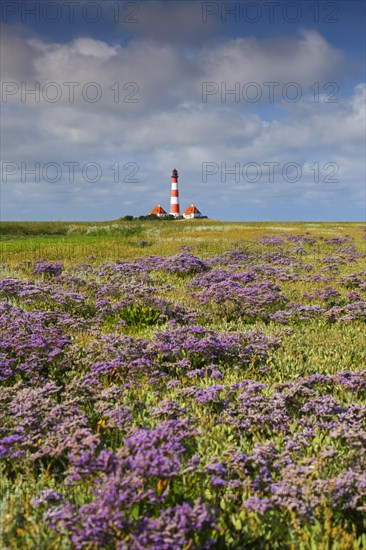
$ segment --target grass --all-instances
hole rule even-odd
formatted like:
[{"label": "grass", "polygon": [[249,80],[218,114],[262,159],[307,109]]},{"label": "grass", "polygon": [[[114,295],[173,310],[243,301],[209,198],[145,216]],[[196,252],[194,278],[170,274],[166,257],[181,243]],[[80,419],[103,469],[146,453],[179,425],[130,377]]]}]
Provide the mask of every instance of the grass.
[{"label": "grass", "polygon": [[[302,223],[292,222],[244,223],[222,222],[211,220],[190,220],[167,222],[135,220],[93,223],[41,222],[4,222],[0,224],[1,236],[1,263],[6,265],[2,272],[4,276],[35,278],[32,272],[33,262],[41,258],[64,262],[66,268],[78,263],[91,263],[94,267],[100,263],[152,255],[167,256],[178,252],[182,246],[192,247],[192,253],[204,258],[233,248],[233,243],[245,241],[249,246],[269,250],[258,242],[262,234],[301,233],[327,238],[346,235],[354,237],[357,249],[366,253],[366,242],[362,239],[365,229],[364,223]],[[220,332],[237,330],[244,331],[258,328],[270,335],[279,336],[283,345],[268,358],[269,373],[261,375],[254,366],[245,372],[245,377],[266,383],[272,393],[275,384],[316,373],[333,374],[343,370],[358,370],[366,368],[366,339],[365,324],[361,322],[331,324],[319,319],[287,326],[259,321],[252,325],[239,318],[231,321],[217,317],[206,326]],[[11,476],[0,471],[0,547],[5,549],[72,549],[68,539],[53,532],[42,524],[41,514],[31,509],[30,499],[42,489],[57,487],[57,481],[45,468],[38,472],[30,467]],[[307,525],[300,529],[296,523],[273,526],[273,533],[279,533],[282,527],[290,530],[294,541],[285,547],[291,550],[323,549],[336,550],[366,548],[366,535],[352,534],[352,527],[338,525],[332,518],[332,508],[327,508],[327,515],[321,524],[314,527]],[[230,445],[223,426],[211,425],[212,419],[209,414],[201,419],[211,436],[200,440],[200,455],[210,457],[219,457]],[[142,408],[136,412],[135,421],[150,427],[151,417],[142,418],[146,411],[164,398],[175,398],[174,388],[163,395],[156,396],[147,382],[146,387],[134,400]],[[167,273],[156,273],[155,278],[160,284],[168,283],[174,288],[166,297],[189,307],[192,300],[186,287],[187,280]],[[284,293],[293,301],[301,301],[302,294],[323,287],[324,283],[283,282],[279,283]],[[267,540],[266,526],[253,516],[250,528],[257,536],[254,548],[274,548]],[[235,533],[239,536],[241,516],[233,504],[232,526],[222,548],[238,548]],[[313,246],[305,261],[316,264],[321,254],[332,254],[332,246],[324,244]],[[75,488],[73,497],[79,506],[89,499],[86,483]],[[141,326],[135,334],[148,340],[165,327]],[[364,258],[358,264],[341,264],[339,277],[364,269]],[[87,331],[80,331],[75,337],[74,343],[85,349],[91,338]],[[237,382],[238,372],[227,372],[225,383]],[[243,434],[243,446],[248,444]],[[350,290],[342,288],[345,295]],[[212,507],[218,503],[212,500]]]},{"label": "grass", "polygon": [[276,234],[285,232],[298,233],[320,234],[327,238],[337,235],[349,235],[355,237],[360,247],[365,245],[360,238],[365,227],[364,223],[345,223],[329,222],[325,223],[271,222],[239,222],[235,223],[196,219],[166,222],[158,221],[142,221],[84,222],[0,222],[0,254],[1,262],[12,266],[27,260],[33,261],[45,257],[50,260],[64,261],[68,264],[88,261],[92,255],[96,261],[104,261],[120,259],[130,260],[137,257],[152,255],[168,255],[176,253],[181,245],[195,247],[195,253],[202,256],[221,253],[233,247],[233,243],[240,241],[255,241],[262,235],[268,233]]}]

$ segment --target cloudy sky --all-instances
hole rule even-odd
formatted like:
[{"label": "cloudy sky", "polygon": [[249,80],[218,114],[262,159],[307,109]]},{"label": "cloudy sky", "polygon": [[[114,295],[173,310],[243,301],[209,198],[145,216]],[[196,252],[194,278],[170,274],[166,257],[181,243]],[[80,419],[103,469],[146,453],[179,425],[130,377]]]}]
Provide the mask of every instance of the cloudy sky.
[{"label": "cloudy sky", "polygon": [[365,220],[365,5],[364,1],[316,2],[309,0],[290,2],[280,0],[228,2],[175,1],[71,0],[3,0],[1,16],[2,110],[1,219],[8,220],[111,220],[128,214],[143,215],[158,203],[169,210],[171,169],[178,168],[181,210],[193,202],[210,218],[225,220],[333,220],[348,221]]}]

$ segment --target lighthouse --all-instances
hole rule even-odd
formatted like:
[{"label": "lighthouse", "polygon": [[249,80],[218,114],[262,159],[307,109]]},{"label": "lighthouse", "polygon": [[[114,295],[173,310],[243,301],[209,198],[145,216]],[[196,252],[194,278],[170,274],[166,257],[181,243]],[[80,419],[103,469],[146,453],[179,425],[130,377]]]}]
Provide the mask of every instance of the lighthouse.
[{"label": "lighthouse", "polygon": [[176,169],[174,168],[172,172],[171,179],[172,182],[171,187],[170,213],[170,215],[177,217],[180,215],[179,203],[178,182],[178,173]]}]

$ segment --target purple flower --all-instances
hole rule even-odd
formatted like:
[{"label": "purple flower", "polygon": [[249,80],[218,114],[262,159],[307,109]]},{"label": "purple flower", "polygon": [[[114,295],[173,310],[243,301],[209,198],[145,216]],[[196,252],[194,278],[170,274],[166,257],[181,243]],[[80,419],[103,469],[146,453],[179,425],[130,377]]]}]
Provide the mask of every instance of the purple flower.
[{"label": "purple flower", "polygon": [[262,498],[256,496],[254,497],[249,497],[243,504],[243,508],[247,509],[246,510],[254,512],[260,515],[263,515],[269,510],[273,507],[269,498],[266,497]]},{"label": "purple flower", "polygon": [[217,476],[212,476],[211,478],[211,482],[213,486],[223,486],[227,485],[227,482],[221,478]]},{"label": "purple flower", "polygon": [[53,489],[47,489],[41,491],[38,497],[33,497],[31,500],[31,504],[36,508],[44,504],[57,503],[63,500],[65,498],[62,494],[57,491]]},{"label": "purple flower", "polygon": [[56,262],[48,262],[41,260],[40,260],[35,263],[35,265],[33,273],[37,274],[41,274],[49,278],[55,276],[57,276],[61,274],[63,270],[63,262],[58,263]]}]

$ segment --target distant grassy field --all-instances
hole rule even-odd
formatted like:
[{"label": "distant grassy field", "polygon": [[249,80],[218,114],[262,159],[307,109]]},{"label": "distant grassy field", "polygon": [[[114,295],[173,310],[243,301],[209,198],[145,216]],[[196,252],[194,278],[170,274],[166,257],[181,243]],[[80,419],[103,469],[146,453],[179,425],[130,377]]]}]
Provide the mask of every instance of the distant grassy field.
[{"label": "distant grassy field", "polygon": [[270,222],[223,222],[211,220],[197,220],[161,221],[147,221],[77,222],[0,222],[0,248],[1,262],[13,265],[22,261],[39,259],[45,257],[50,260],[72,262],[86,261],[92,256],[99,261],[122,259],[132,259],[140,256],[155,255],[167,255],[175,253],[182,245],[194,247],[195,253],[202,255],[220,253],[231,248],[233,243],[240,241],[256,241],[261,235],[270,233],[275,234],[288,232],[294,234],[307,232],[311,235],[322,235],[326,238],[338,235],[349,235],[355,238],[361,247],[365,245],[361,238],[365,223],[344,223],[330,222],[326,223]]}]

